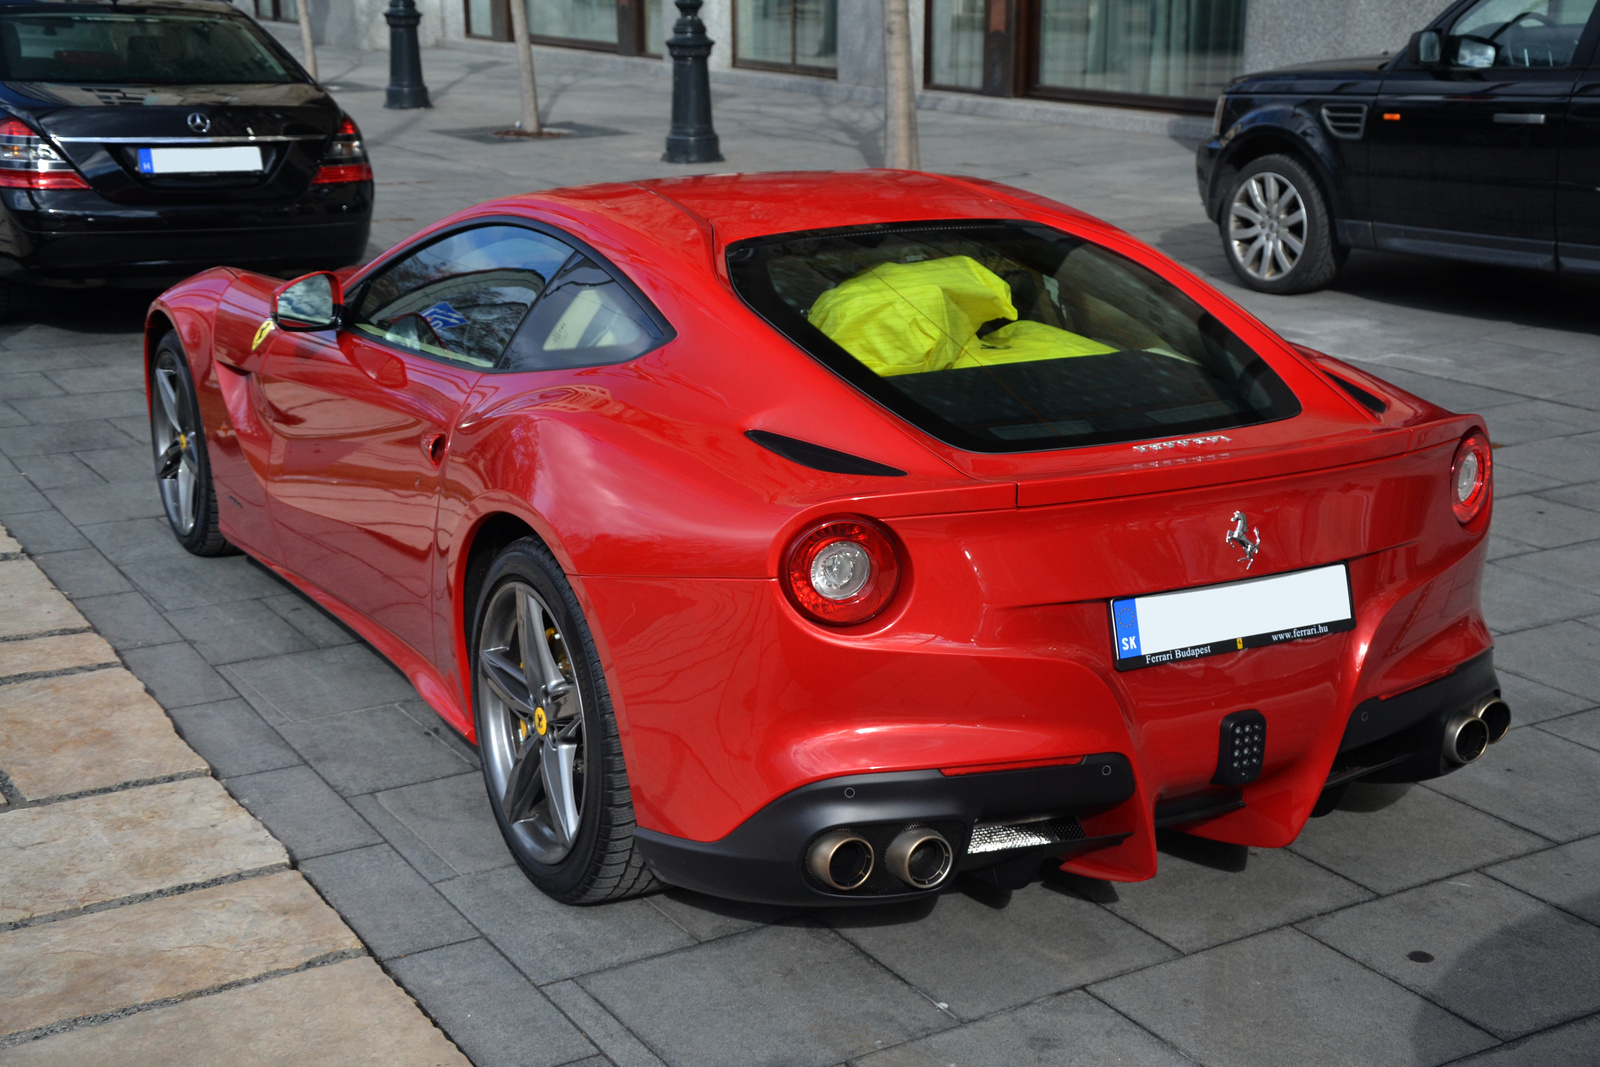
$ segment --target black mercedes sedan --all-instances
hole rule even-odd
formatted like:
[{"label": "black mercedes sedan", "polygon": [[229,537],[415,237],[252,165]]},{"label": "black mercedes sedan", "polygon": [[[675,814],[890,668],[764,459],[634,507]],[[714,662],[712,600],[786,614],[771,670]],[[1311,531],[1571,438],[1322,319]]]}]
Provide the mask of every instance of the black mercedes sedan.
[{"label": "black mercedes sedan", "polygon": [[25,284],[118,280],[166,284],[211,266],[228,265],[281,273],[337,268],[359,261],[366,250],[373,204],[373,176],[358,128],[280,45],[244,14],[221,0],[0,0],[0,314]]},{"label": "black mercedes sedan", "polygon": [[1351,248],[1387,250],[1538,269],[1600,273],[1600,75],[1595,55],[1600,26],[1596,0],[1459,0],[1393,56],[1312,64],[1240,77],[1218,99],[1212,138],[1198,149],[1199,194],[1220,231],[1227,259],[1244,285],[1264,292],[1291,293],[1318,289],[1333,280]]}]

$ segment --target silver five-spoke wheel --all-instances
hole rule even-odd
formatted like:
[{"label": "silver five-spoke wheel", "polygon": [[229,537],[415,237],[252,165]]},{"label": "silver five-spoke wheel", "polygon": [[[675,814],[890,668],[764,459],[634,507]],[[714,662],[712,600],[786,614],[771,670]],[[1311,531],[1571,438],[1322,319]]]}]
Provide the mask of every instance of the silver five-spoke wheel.
[{"label": "silver five-spoke wheel", "polygon": [[507,822],[527,852],[543,864],[556,865],[571,851],[584,816],[585,724],[583,701],[568,643],[552,610],[537,590],[518,579],[501,584],[487,607],[479,642],[477,667],[480,698],[484,702],[480,748],[491,790],[497,792]]},{"label": "silver five-spoke wheel", "polygon": [[172,351],[163,350],[158,356],[152,377],[153,392],[152,433],[157,480],[164,506],[174,530],[182,537],[191,534],[198,520],[199,479],[198,437],[190,414],[182,372]]},{"label": "silver five-spoke wheel", "polygon": [[1288,178],[1271,170],[1253,174],[1238,187],[1229,207],[1228,234],[1237,263],[1251,276],[1268,281],[1286,276],[1293,271],[1305,248],[1308,220],[1307,210],[1301,194]]},{"label": "silver five-spoke wheel", "polygon": [[198,556],[219,556],[235,551],[221,532],[206,445],[206,436],[187,360],[175,331],[167,333],[159,342],[149,375],[149,406],[155,477],[163,508],[175,537],[186,550]]}]

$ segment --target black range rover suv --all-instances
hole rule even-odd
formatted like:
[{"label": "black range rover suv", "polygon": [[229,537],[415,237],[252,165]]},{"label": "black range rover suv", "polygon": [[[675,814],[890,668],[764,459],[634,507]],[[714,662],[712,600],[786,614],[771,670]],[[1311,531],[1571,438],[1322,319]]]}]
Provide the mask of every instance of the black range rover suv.
[{"label": "black range rover suv", "polygon": [[1243,284],[1264,292],[1291,293],[1318,289],[1333,280],[1350,248],[1381,249],[1548,270],[1600,272],[1600,70],[1595,55],[1600,29],[1596,0],[1459,0],[1393,57],[1332,61],[1243,76],[1231,83],[1217,103],[1213,137],[1197,152],[1198,188],[1209,215],[1218,223],[1226,255]]}]

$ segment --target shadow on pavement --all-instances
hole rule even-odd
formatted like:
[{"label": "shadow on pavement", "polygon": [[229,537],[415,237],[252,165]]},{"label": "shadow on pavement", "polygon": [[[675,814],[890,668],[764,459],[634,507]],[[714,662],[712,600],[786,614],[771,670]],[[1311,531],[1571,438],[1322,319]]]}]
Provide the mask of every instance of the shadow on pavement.
[{"label": "shadow on pavement", "polygon": [[163,291],[159,288],[140,289],[111,287],[56,288],[29,285],[12,287],[9,316],[0,325],[0,341],[9,332],[19,327],[41,325],[90,334],[125,334],[141,330],[149,304]]},{"label": "shadow on pavement", "polygon": [[[1600,910],[1599,889],[1564,912],[1538,905],[1539,914],[1505,925],[1462,947],[1446,935],[1443,944],[1433,945],[1435,935],[1422,931],[1394,945],[1394,959],[1368,963],[1433,1001],[1506,1042],[1465,1061],[1462,1067],[1591,1067],[1600,1062],[1600,1014],[1594,1014],[1596,988],[1600,988],[1600,963],[1581,946],[1594,931],[1569,911],[1592,914]],[[1420,1017],[1410,1037],[1419,1062],[1425,1062],[1425,1050],[1437,1049],[1437,1027]]]},{"label": "shadow on pavement", "polygon": [[[1469,319],[1506,322],[1524,326],[1591,333],[1600,332],[1600,278],[1480,265],[1404,254],[1356,250],[1328,290],[1399,308],[1446,314]],[[1224,255],[1217,227],[1210,223],[1195,223],[1165,229],[1153,242],[1157,248],[1211,280],[1235,285],[1239,284]]]}]

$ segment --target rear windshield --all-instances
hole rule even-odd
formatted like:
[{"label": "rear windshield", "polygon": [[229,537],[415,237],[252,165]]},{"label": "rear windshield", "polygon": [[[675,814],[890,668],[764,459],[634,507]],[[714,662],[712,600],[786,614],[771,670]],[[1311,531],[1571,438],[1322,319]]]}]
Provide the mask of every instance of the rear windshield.
[{"label": "rear windshield", "polygon": [[731,277],[738,294],[782,333],[856,386],[927,432],[956,447],[983,452],[1022,452],[1219,430],[1290,417],[1301,410],[1292,393],[1265,361],[1210,313],[1158,276],[1116,253],[1041,225],[1005,222],[935,222],[787,234],[737,243],[727,253]]},{"label": "rear windshield", "polygon": [[250,23],[243,19],[197,15],[117,13],[0,15],[0,80],[76,84],[186,85],[288,83],[300,80],[276,55]]}]

